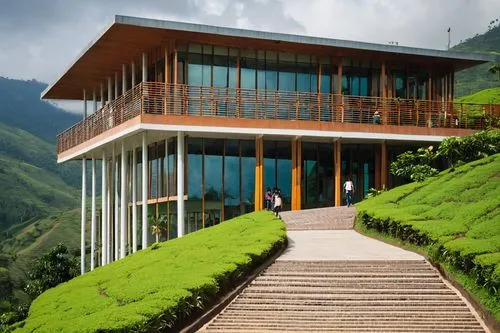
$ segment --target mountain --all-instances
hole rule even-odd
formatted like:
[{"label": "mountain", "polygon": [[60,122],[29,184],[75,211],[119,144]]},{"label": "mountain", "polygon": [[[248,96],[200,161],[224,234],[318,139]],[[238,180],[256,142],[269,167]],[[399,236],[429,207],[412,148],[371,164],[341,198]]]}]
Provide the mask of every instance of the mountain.
[{"label": "mountain", "polygon": [[[491,88],[495,88],[500,86],[500,81],[497,75],[492,74],[487,71],[494,63],[488,63],[460,71],[455,74],[455,97],[457,98],[472,94],[484,89]],[[500,23],[495,26],[491,26],[489,30],[483,34],[479,34],[462,42],[450,49],[450,50],[463,52],[480,52],[493,54],[500,57]]]}]

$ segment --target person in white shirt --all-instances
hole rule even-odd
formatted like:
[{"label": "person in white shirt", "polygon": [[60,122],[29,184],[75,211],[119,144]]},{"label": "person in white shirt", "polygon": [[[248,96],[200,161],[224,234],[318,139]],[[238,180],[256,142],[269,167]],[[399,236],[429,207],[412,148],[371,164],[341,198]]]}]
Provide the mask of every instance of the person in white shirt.
[{"label": "person in white shirt", "polygon": [[345,191],[347,207],[348,207],[353,204],[354,190],[354,185],[350,177],[348,177],[343,186]]},{"label": "person in white shirt", "polygon": [[279,214],[281,210],[282,202],[282,198],[280,192],[279,192],[275,195],[274,200],[274,212],[276,216],[277,217],[281,218]]}]

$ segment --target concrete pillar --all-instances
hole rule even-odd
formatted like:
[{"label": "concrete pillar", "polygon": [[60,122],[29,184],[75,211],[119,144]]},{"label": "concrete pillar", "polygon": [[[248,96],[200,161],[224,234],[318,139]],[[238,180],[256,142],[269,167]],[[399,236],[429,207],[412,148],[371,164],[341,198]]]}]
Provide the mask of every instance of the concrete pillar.
[{"label": "concrete pillar", "polygon": [[82,190],[81,213],[81,274],[84,274],[85,270],[85,236],[86,214],[86,160],[84,156],[82,159]]},{"label": "concrete pillar", "polygon": [[136,83],[136,75],[135,62],[132,62],[131,65],[131,74],[132,88],[135,87]]},{"label": "concrete pillar", "polygon": [[100,86],[100,94],[101,106],[100,106],[101,108],[104,107],[105,103],[104,94],[104,85],[101,81]]},{"label": "concrete pillar", "polygon": [[122,142],[121,157],[121,188],[120,193],[121,197],[121,205],[120,203],[121,208],[120,213],[121,217],[120,218],[121,222],[120,229],[120,259],[125,257],[126,253],[126,239],[127,235],[126,231],[127,221],[127,204],[126,197],[127,199],[126,190],[127,156],[125,149],[125,144],[126,143]]},{"label": "concrete pillar", "polygon": [[177,236],[180,237],[184,235],[184,151],[185,141],[184,132],[178,130],[177,135],[177,232]]},{"label": "concrete pillar", "polygon": [[97,106],[96,91],[94,86],[93,91],[93,100],[92,98],[93,104],[93,112],[94,114],[97,110]]},{"label": "concrete pillar", "polygon": [[96,172],[95,167],[96,165],[94,156],[92,159],[92,181],[91,179],[92,184],[92,188],[91,209],[91,270],[94,270],[95,266],[95,254],[96,232]]},{"label": "concrete pillar", "polygon": [[118,88],[118,72],[115,72],[114,75],[114,99],[117,99],[119,95],[118,92],[119,91]]},{"label": "concrete pillar", "polygon": [[112,93],[112,81],[111,77],[108,77],[107,82],[108,80],[108,103],[112,103],[111,102],[113,98]]},{"label": "concrete pillar", "polygon": [[107,220],[108,215],[107,212],[107,195],[108,191],[107,186],[107,163],[106,159],[107,159],[105,150],[102,154],[102,184],[101,201],[102,199],[101,206],[101,266],[106,265],[108,261],[107,256],[108,255],[107,238],[108,233],[107,226],[108,225]]},{"label": "concrete pillar", "polygon": [[132,161],[132,179],[131,177],[132,185],[132,240],[133,245],[132,249],[134,254],[137,250],[137,194],[137,156],[135,148],[132,151],[133,156]]},{"label": "concrete pillar", "polygon": [[113,221],[112,215],[112,210],[111,193],[113,185],[113,179],[112,175],[113,169],[113,163],[109,164],[107,160],[106,164],[106,168],[107,175],[106,179],[107,183],[107,194],[106,192],[107,200],[107,220],[106,218],[107,225],[106,229],[107,233],[106,240],[107,255],[106,259],[108,264],[113,261],[112,255],[113,247],[111,243],[112,241],[112,230],[111,226]]},{"label": "concrete pillar", "polygon": [[119,167],[119,161],[115,150],[115,146],[113,146],[113,164],[114,172],[113,170],[114,182],[114,197],[113,195],[114,201],[114,238],[113,236],[114,242],[114,259],[115,261],[119,259],[119,194],[118,189]]},{"label": "concrete pillar", "polygon": [[146,248],[148,244],[147,243],[148,227],[147,229],[148,221],[147,222],[148,215],[148,157],[147,134],[145,130],[142,134],[142,249]]},{"label": "concrete pillar", "polygon": [[142,82],[147,82],[148,78],[147,65],[147,55],[148,54],[144,53],[142,55]]},{"label": "concrete pillar", "polygon": [[127,89],[127,83],[126,68],[126,64],[123,64],[122,67],[122,95],[124,95]]},{"label": "concrete pillar", "polygon": [[86,89],[83,89],[83,119],[87,118],[87,98]]}]

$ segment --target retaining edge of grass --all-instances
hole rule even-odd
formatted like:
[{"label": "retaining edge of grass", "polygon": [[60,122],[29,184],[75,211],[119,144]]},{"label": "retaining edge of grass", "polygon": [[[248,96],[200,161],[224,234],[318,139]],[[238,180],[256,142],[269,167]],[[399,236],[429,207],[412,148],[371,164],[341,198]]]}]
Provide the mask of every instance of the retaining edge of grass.
[{"label": "retaining edge of grass", "polygon": [[[369,229],[362,223],[357,213],[355,220],[354,228],[356,232],[368,237],[376,239],[390,245],[396,246],[405,250],[413,252],[421,255],[434,267],[439,271],[441,275],[455,287],[467,300],[476,311],[491,332],[500,332],[500,321],[496,319],[493,313],[493,309],[491,309],[480,301],[483,297],[479,294],[484,293],[492,297],[486,289],[478,285],[472,278],[457,270],[447,263],[440,263],[432,259],[426,247],[417,245],[392,236],[390,234],[379,232],[374,229]],[[473,284],[474,288],[466,288],[469,284]],[[468,283],[463,283],[466,279]]]}]

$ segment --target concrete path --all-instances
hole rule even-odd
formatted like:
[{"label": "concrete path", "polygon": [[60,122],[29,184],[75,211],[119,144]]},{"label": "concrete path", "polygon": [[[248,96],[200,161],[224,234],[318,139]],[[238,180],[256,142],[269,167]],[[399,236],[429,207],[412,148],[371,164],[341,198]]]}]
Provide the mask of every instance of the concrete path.
[{"label": "concrete path", "polygon": [[286,250],[277,260],[298,260],[302,261],[323,260],[425,260],[422,256],[362,235],[353,230],[308,230],[306,231],[289,231],[287,234],[289,244]]}]

